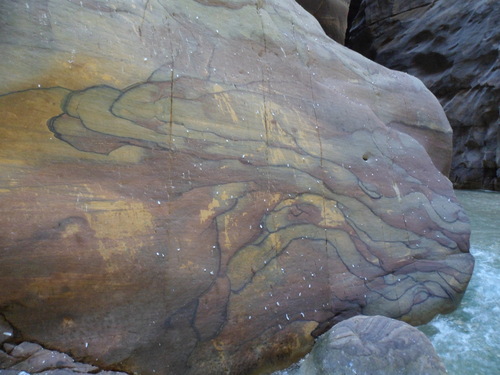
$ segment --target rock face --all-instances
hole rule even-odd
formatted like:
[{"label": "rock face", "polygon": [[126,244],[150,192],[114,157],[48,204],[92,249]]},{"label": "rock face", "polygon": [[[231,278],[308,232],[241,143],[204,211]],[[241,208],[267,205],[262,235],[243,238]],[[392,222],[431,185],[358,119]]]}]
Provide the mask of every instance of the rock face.
[{"label": "rock face", "polygon": [[447,373],[441,360],[436,353],[431,343],[425,335],[417,329],[403,322],[380,316],[356,316],[338,324],[318,339],[313,349],[301,365],[297,375],[343,374],[374,375],[394,375],[415,374],[442,375]]},{"label": "rock face", "polygon": [[60,352],[48,350],[38,344],[29,342],[22,342],[16,345],[7,342],[14,335],[14,331],[10,324],[6,321],[3,315],[0,315],[0,345],[3,344],[0,350],[0,375],[19,375],[28,374],[51,375],[73,375],[77,374],[84,375],[90,374],[107,375],[127,375],[124,373],[109,371],[100,371],[97,367],[87,364],[75,362],[69,355]]},{"label": "rock face", "polygon": [[451,156],[451,129],[437,100],[413,77],[388,70],[331,41],[309,14],[293,1],[49,1],[1,2],[0,64],[0,311],[15,330],[9,342],[33,341],[53,350],[70,353],[75,360],[108,369],[147,374],[238,374],[261,373],[291,363],[309,350],[315,338],[336,322],[358,313],[381,314],[419,324],[458,305],[472,272],[473,260],[468,251],[469,225],[445,175]]},{"label": "rock face", "polygon": [[4,342],[8,340],[12,337],[14,333],[12,328],[2,315],[0,315],[0,345]]},{"label": "rock face", "polygon": [[97,367],[86,364],[75,362],[71,357],[66,354],[55,351],[51,351],[43,348],[38,344],[27,342],[23,342],[18,345],[5,344],[6,351],[0,350],[0,375],[38,374],[41,375],[73,375],[77,374],[84,375],[92,374],[105,375],[126,375],[126,373],[109,371],[100,371]]},{"label": "rock face", "polygon": [[295,0],[317,19],[327,35],[339,43],[344,44],[346,31],[350,0],[326,0],[322,1],[312,0]]},{"label": "rock face", "polygon": [[352,8],[359,7],[358,14],[351,27],[348,46],[381,64],[391,68],[407,72],[420,78],[441,102],[454,131],[454,153],[450,178],[457,188],[487,189],[500,190],[500,130],[499,109],[500,87],[500,60],[498,54],[500,47],[500,2],[492,0],[468,0],[459,2],[420,0],[411,1],[387,0],[373,2],[356,0],[351,3]]}]

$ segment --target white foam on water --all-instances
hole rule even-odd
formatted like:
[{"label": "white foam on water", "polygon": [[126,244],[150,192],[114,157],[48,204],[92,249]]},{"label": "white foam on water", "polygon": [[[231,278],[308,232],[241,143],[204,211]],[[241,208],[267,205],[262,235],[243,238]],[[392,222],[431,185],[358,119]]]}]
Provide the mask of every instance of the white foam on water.
[{"label": "white foam on water", "polygon": [[471,220],[472,231],[471,242],[471,252],[474,256],[476,261],[473,276],[460,306],[453,313],[436,317],[432,322],[420,328],[430,339],[444,363],[449,373],[455,375],[471,375],[494,374],[499,373],[500,365],[500,336],[498,332],[500,325],[500,194],[496,193],[476,192],[456,192]]},{"label": "white foam on water", "polygon": [[500,326],[500,270],[498,266],[500,258],[498,249],[480,249],[472,248],[471,253],[476,257],[476,266],[475,271],[461,305],[453,314],[439,316],[427,325],[421,327],[422,331],[427,334],[444,363],[449,373],[456,375],[463,375],[494,374],[500,367],[500,339],[497,331]]}]

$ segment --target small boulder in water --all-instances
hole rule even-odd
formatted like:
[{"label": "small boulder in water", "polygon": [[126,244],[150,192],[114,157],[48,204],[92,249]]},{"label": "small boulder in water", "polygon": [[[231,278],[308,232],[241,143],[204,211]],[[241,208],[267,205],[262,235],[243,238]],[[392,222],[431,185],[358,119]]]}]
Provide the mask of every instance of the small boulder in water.
[{"label": "small boulder in water", "polygon": [[298,375],[333,374],[395,375],[416,374],[438,375],[447,373],[444,366],[427,337],[416,328],[404,322],[381,316],[355,316],[336,325],[318,339],[311,353],[306,357],[297,374]]}]

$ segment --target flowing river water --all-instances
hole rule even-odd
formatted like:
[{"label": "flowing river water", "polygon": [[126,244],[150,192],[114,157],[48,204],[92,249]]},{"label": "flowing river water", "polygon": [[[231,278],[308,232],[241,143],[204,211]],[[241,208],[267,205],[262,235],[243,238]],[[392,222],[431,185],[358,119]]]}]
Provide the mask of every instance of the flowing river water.
[{"label": "flowing river water", "polygon": [[[472,231],[471,240],[471,252],[474,256],[476,261],[474,273],[460,306],[452,314],[438,316],[429,323],[419,327],[430,339],[450,375],[487,375],[500,374],[500,335],[498,331],[500,327],[500,193],[496,192],[468,191],[456,191],[456,195],[470,218]],[[278,371],[273,375],[293,375],[297,373],[297,364],[286,370]]]},{"label": "flowing river water", "polygon": [[471,222],[472,233],[471,238],[471,252],[474,256],[476,261],[474,272],[472,278],[459,308],[450,314],[437,317],[428,324],[419,328],[428,336],[442,359],[450,375],[465,375],[500,374],[500,336],[498,332],[500,328],[500,193],[496,192],[464,191],[456,191],[457,197],[466,211]]}]

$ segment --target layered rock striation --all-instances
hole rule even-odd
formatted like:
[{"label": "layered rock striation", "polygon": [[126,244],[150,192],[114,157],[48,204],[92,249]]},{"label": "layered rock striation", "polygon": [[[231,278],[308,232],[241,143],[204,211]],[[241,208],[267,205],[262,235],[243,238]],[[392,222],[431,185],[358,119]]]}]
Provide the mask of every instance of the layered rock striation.
[{"label": "layered rock striation", "polygon": [[468,252],[469,223],[445,175],[451,161],[451,129],[439,104],[421,82],[408,75],[386,69],[329,40],[314,18],[293,1],[115,1],[53,1],[1,2],[0,127],[0,312],[14,329],[8,345],[28,341],[71,355],[75,360],[105,369],[150,374],[259,374],[288,364],[309,351],[315,338],[341,319],[361,313],[380,314],[419,324],[458,305],[472,272],[473,258]]},{"label": "layered rock striation", "polygon": [[374,2],[356,0],[351,2],[352,21],[346,45],[385,66],[411,74],[421,79],[440,101],[454,130],[454,152],[450,178],[457,188],[500,190],[500,130],[499,109],[500,87],[500,61],[498,53],[500,45],[500,2],[488,0],[470,0],[451,3],[445,0],[420,0],[410,1],[388,0]]},{"label": "layered rock striation", "polygon": [[357,316],[341,322],[319,338],[314,348],[307,356],[296,373],[297,375],[350,374],[390,375],[413,374],[440,375],[447,374],[446,370],[428,338],[416,328],[400,321],[381,316]]}]

